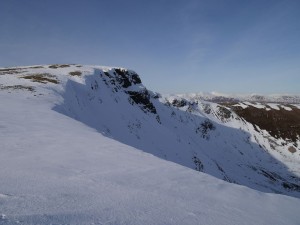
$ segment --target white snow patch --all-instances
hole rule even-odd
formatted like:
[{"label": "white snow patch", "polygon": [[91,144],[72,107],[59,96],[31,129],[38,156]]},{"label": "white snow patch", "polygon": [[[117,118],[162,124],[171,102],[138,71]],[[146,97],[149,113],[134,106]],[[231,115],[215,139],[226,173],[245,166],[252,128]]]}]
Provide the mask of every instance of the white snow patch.
[{"label": "white snow patch", "polygon": [[290,104],[293,106],[299,109],[300,109],[300,104]]},{"label": "white snow patch", "polygon": [[272,108],[272,109],[279,110],[280,110],[279,105],[274,103],[268,103],[268,106]]},{"label": "white snow patch", "polygon": [[248,108],[248,105],[245,104],[241,102],[242,103],[239,103],[232,106],[239,106],[243,108],[244,109]]},{"label": "white snow patch", "polygon": [[280,105],[280,107],[284,109],[284,110],[291,111],[292,111],[292,108],[288,107],[289,106]]},{"label": "white snow patch", "polygon": [[246,105],[252,106],[259,109],[264,109],[266,106],[260,103],[254,103],[246,102],[242,102]]}]

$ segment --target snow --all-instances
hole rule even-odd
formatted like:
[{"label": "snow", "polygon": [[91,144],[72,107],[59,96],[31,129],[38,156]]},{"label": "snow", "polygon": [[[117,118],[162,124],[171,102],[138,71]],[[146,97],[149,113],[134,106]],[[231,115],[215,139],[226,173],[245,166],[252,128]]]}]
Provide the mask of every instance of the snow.
[{"label": "snow", "polygon": [[254,103],[256,104],[248,102],[242,102],[246,105],[252,106],[259,109],[264,109],[265,107],[266,106],[260,103]]},{"label": "snow", "polygon": [[[83,66],[78,69],[75,65],[67,68],[49,69],[34,69],[26,68],[28,74],[35,72],[50,72],[58,77],[60,84],[41,84],[17,78],[22,75],[0,75],[0,83],[4,85],[29,85],[35,87],[35,92],[20,90],[0,90],[1,105],[0,110],[0,224],[237,224],[299,224],[300,218],[299,212],[300,202],[298,198],[271,193],[264,193],[256,190],[271,192],[270,186],[278,192],[293,196],[298,196],[296,192],[286,191],[278,184],[274,184],[248,167],[250,165],[269,169],[283,175],[288,173],[286,168],[297,170],[296,159],[290,164],[283,161],[283,157],[277,152],[272,153],[272,157],[258,148],[253,136],[248,134],[258,135],[259,143],[268,145],[264,138],[256,133],[253,128],[234,119],[227,120],[224,125],[217,119],[218,105],[206,103],[212,110],[212,114],[205,114],[196,105],[192,114],[164,106],[159,100],[153,101],[160,117],[161,124],[156,121],[155,115],[143,112],[140,105],[128,103],[128,95],[121,90],[115,91],[112,85],[105,85],[99,75],[101,71],[112,72],[111,68],[95,66]],[[201,138],[193,129],[207,118],[211,118],[216,129],[208,134],[209,139]],[[195,165],[191,158],[196,155],[203,163],[206,174],[194,170]],[[82,77],[73,77],[66,75],[75,69],[83,72]],[[221,181],[227,177],[251,188]],[[142,84],[130,87],[130,90],[145,90]],[[242,126],[251,133],[244,133],[238,129]],[[222,166],[223,173],[217,168]]]},{"label": "snow", "polygon": [[[268,111],[272,110],[270,109],[280,110],[280,108],[281,108],[288,111],[292,111],[292,108],[289,107],[281,104],[271,103],[264,104],[257,102],[258,103],[242,102],[244,103],[239,103],[235,105],[240,106],[244,109],[247,108],[247,104],[248,106],[252,106],[259,109],[264,109]],[[271,108],[268,108],[269,107]]]},{"label": "snow", "polygon": [[212,177],[154,157],[137,149],[127,146],[104,136],[81,123],[49,109],[49,104],[17,95],[5,95],[1,94],[1,99],[6,107],[1,107],[0,113],[1,119],[1,147],[0,168],[1,190],[2,194],[0,210],[3,216],[0,220],[1,224],[37,224],[98,224],[240,224],[297,224],[300,219],[298,212],[300,201],[294,198],[272,194],[264,194],[238,185],[230,184]]},{"label": "snow", "polygon": [[281,108],[288,111],[292,111],[292,108],[288,106],[280,104],[270,103],[266,104],[258,103],[242,102],[239,102],[239,103],[232,105],[237,107],[239,107],[238,106],[243,108],[244,109],[245,109],[250,106],[252,106],[259,109],[266,109],[264,110],[269,111],[273,109],[278,110]]},{"label": "snow", "polygon": [[288,111],[292,111],[292,108],[287,106],[281,105],[280,104],[281,109],[282,107],[283,109]]},{"label": "snow", "polygon": [[299,104],[300,102],[300,95],[298,94],[293,95],[289,94],[271,94],[267,95],[253,94],[228,94],[216,92],[199,92],[197,93],[193,93],[177,94],[177,96],[182,97],[188,99],[200,100],[204,100],[208,101],[213,100],[216,98],[220,98],[235,99],[235,101],[244,102],[242,101],[254,102],[267,103],[271,102],[272,103],[293,104]]},{"label": "snow", "polygon": [[239,103],[232,106],[239,106],[243,108],[244,109],[248,108],[248,105],[241,103]]},{"label": "snow", "polygon": [[272,109],[279,110],[281,109],[279,107],[278,104],[272,103],[268,103],[268,106],[272,108]]},{"label": "snow", "polygon": [[296,107],[296,108],[300,109],[300,104],[292,104],[292,106]]}]

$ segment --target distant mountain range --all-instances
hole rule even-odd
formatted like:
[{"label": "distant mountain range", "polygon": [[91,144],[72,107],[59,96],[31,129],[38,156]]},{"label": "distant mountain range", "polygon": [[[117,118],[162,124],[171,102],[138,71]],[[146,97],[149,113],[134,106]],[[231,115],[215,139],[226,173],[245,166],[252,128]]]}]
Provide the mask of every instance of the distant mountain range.
[{"label": "distant mountain range", "polygon": [[244,95],[230,94],[223,94],[215,92],[208,93],[200,92],[198,93],[197,93],[175,94],[178,96],[192,100],[201,100],[210,101],[218,103],[229,102],[233,102],[248,101],[252,102],[269,103],[285,103],[296,104],[300,104],[300,93],[299,95],[281,94],[263,95],[255,94]]}]

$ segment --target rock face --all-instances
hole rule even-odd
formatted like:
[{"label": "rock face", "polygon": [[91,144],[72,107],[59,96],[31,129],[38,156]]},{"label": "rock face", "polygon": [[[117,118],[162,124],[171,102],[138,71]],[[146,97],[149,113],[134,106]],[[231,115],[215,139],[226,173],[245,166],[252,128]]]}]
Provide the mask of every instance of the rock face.
[{"label": "rock face", "polygon": [[151,112],[151,113],[155,114],[157,113],[156,109],[150,100],[150,95],[148,91],[146,90],[144,91],[139,91],[141,92],[133,91],[129,91],[125,92],[128,93],[130,97],[135,103],[140,105],[142,106],[141,108],[145,111]]},{"label": "rock face", "polygon": [[133,85],[137,84],[141,84],[141,81],[138,75],[135,73],[131,71],[131,72],[127,70],[119,68],[115,68],[110,72],[104,72],[105,75],[110,78],[111,83],[114,84],[118,83],[120,85],[124,88],[127,88]]},{"label": "rock face", "polygon": [[139,76],[139,75],[132,71],[129,71],[125,69],[117,68],[115,68],[110,71],[108,71],[104,72],[105,77],[104,78],[101,72],[100,74],[103,78],[103,80],[108,86],[108,82],[109,83],[114,86],[114,90],[119,90],[124,89],[124,92],[128,94],[133,103],[137,104],[144,112],[149,112],[155,114],[157,113],[155,107],[151,101],[150,95],[149,91],[145,88],[136,88],[136,85],[141,84],[141,80]]},{"label": "rock face", "polygon": [[25,95],[37,101],[54,102],[51,109],[83,123],[106,136],[163,159],[168,160],[186,167],[209,174],[220,179],[246,186],[262,191],[280,193],[293,196],[300,197],[300,188],[299,109],[298,105],[228,101],[218,103],[175,96],[162,96],[147,89],[142,83],[138,74],[133,71],[122,68],[113,68],[97,66],[71,65],[48,65],[17,68],[0,69],[0,91],[8,94]]}]

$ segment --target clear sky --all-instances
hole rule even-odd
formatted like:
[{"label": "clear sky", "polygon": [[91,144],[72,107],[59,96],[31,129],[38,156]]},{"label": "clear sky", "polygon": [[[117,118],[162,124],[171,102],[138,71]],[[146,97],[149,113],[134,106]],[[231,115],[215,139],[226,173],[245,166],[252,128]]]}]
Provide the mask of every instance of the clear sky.
[{"label": "clear sky", "polygon": [[139,73],[144,83],[149,89],[163,93],[204,92],[214,91],[228,93],[283,93],[300,94],[300,0],[150,0],[0,0],[0,67],[40,64],[67,63],[75,63],[124,67],[132,69]]}]

